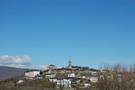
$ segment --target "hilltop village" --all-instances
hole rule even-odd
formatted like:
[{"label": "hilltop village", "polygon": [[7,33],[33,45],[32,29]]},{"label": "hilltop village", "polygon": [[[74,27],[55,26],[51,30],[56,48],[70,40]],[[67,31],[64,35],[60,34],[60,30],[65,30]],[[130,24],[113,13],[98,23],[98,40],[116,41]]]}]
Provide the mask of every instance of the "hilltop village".
[{"label": "hilltop village", "polygon": [[[115,66],[112,70],[106,67],[105,69],[100,70],[87,67],[78,66],[72,65],[72,63],[70,60],[67,66],[62,68],[58,68],[54,65],[48,65],[48,66],[46,70],[30,70],[26,72],[25,73],[23,76],[10,80],[4,81],[4,83],[2,82],[0,82],[0,90],[3,86],[7,88],[7,87],[10,89],[4,89],[7,90],[11,90],[11,87],[13,87],[13,90],[16,88],[23,88],[25,88],[20,90],[45,90],[42,88],[46,88],[65,89],[76,89],[80,90],[80,88],[82,89],[107,90],[133,90],[135,87],[135,69],[132,69],[132,71],[125,71],[127,70],[119,65]],[[127,89],[127,88],[131,88],[132,89]],[[3,88],[1,89],[4,90]],[[37,88],[39,89],[36,89]]]},{"label": "hilltop village", "polygon": [[[38,80],[36,79],[40,80],[45,79],[49,81],[47,82],[50,82],[55,83],[57,88],[72,88],[76,86],[76,85],[80,85],[80,87],[89,87],[93,84],[91,83],[97,83],[98,81],[98,76],[100,71],[96,69],[94,69],[87,67],[76,66],[72,65],[72,63],[70,60],[67,67],[59,68],[58,68],[54,65],[52,65],[52,64],[47,67],[47,70],[41,71],[34,71],[26,72],[24,77],[26,81],[27,80]],[[18,84],[22,84],[20,83],[26,82],[24,80],[20,80],[16,83]]]},{"label": "hilltop village", "polygon": [[[47,68],[47,69],[42,71],[38,70],[30,71],[25,73],[24,77],[16,82],[17,86],[18,85],[28,84],[29,86],[28,82],[30,82],[34,83],[36,81],[44,81],[49,83],[50,87],[61,88],[75,88],[77,87],[82,88],[86,88],[93,87],[103,79],[104,81],[106,78],[111,80],[112,79],[114,78],[114,72],[112,72],[105,70],[99,70],[87,67],[77,66],[72,65],[72,63],[73,62],[69,61],[67,66],[62,68],[58,68],[54,65],[50,64]],[[121,74],[117,74],[118,79],[121,80]]]}]

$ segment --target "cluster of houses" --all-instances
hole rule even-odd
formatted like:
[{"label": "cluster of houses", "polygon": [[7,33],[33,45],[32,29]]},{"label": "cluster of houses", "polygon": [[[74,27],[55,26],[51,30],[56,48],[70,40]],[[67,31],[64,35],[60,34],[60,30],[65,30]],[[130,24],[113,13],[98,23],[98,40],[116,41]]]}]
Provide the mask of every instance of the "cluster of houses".
[{"label": "cluster of houses", "polygon": [[[57,83],[58,88],[60,86],[66,87],[65,88],[69,87],[69,88],[73,86],[75,84],[83,84],[82,86],[86,87],[90,87],[91,85],[91,83],[97,83],[98,81],[98,70],[92,70],[85,67],[82,67],[75,66],[71,67],[70,68],[68,67],[66,68],[54,69],[54,67],[52,68],[47,69],[49,70],[44,71],[44,76],[45,74],[46,78],[48,78],[50,82],[54,82]],[[51,67],[53,66],[52,64]]]},{"label": "cluster of houses", "polygon": [[[98,74],[99,70],[93,69],[88,68],[90,67],[85,67],[75,66],[71,65],[71,63],[69,60],[69,65],[67,67],[63,68],[58,68],[54,65],[52,65],[52,64],[48,66],[47,70],[43,71],[37,70],[26,72],[24,76],[25,80],[35,80],[40,79],[40,80],[44,79],[48,79],[49,83],[50,82],[56,83],[56,85],[59,89],[59,87],[70,88],[74,86],[75,85],[81,85],[83,87],[90,87],[92,83],[97,83],[98,81]],[[19,80],[17,83],[19,84],[24,82],[23,80]]]},{"label": "cluster of houses", "polygon": [[80,85],[78,86],[83,88],[91,87],[99,82],[100,82],[101,78],[103,81],[103,79],[105,80],[107,79],[112,80],[117,77],[120,82],[122,78],[121,74],[115,74],[115,72],[111,72],[111,73],[106,70],[102,70],[92,69],[88,67],[74,66],[73,66],[70,61],[69,64],[67,67],[62,68],[58,68],[54,65],[52,65],[52,64],[48,66],[46,70],[42,71],[38,70],[33,70],[25,73],[24,77],[22,77],[24,78],[20,80],[16,83],[19,84],[23,83],[27,80],[47,80],[49,82],[55,83],[56,85],[56,87],[71,88],[77,85]]},{"label": "cluster of houses", "polygon": [[125,75],[120,72],[113,71],[107,70],[102,70],[92,69],[88,67],[73,66],[70,61],[69,64],[67,67],[62,68],[58,68],[54,65],[52,65],[52,64],[48,66],[46,70],[43,71],[37,70],[30,71],[25,73],[24,78],[23,80],[20,80],[16,83],[19,84],[23,83],[27,80],[47,80],[47,82],[54,83],[55,83],[57,89],[58,88],[73,88],[77,86],[78,87],[79,85],[79,88],[86,88],[93,87],[100,84],[102,85],[102,80],[103,82],[107,80],[110,82],[110,81],[114,81],[119,83],[122,82],[123,79],[127,81],[133,82],[132,81],[132,80],[129,76],[128,74],[127,76],[125,72]]},{"label": "cluster of houses", "polygon": [[[17,84],[21,84],[22,83],[26,81],[24,80],[48,80],[46,81],[54,83],[56,84],[56,88],[61,88],[59,87],[66,88],[71,88],[77,85],[80,85],[78,86],[83,88],[92,87],[92,85],[96,84],[102,79],[108,79],[113,80],[114,76],[113,72],[111,73],[107,73],[107,71],[103,70],[105,71],[94,69],[88,68],[88,67],[72,66],[70,62],[69,65],[67,67],[63,68],[58,68],[54,65],[49,65],[47,69],[43,71],[37,70],[33,70],[25,73],[24,78],[24,79],[18,81]],[[118,80],[121,81],[121,74],[117,74]]]}]

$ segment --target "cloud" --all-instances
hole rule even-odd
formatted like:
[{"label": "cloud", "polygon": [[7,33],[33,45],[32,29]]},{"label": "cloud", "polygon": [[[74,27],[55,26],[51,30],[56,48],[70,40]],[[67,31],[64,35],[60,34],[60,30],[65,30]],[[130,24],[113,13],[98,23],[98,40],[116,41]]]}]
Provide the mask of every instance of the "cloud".
[{"label": "cloud", "polygon": [[48,66],[49,65],[41,65],[39,68],[43,70],[46,70]]},{"label": "cloud", "polygon": [[0,65],[5,66],[19,67],[26,67],[26,68],[30,66],[31,66],[31,57],[29,56],[15,56],[3,55],[5,56],[0,56]]},{"label": "cloud", "polygon": [[45,70],[47,69],[48,65],[32,65],[31,64],[30,69],[34,69]]}]

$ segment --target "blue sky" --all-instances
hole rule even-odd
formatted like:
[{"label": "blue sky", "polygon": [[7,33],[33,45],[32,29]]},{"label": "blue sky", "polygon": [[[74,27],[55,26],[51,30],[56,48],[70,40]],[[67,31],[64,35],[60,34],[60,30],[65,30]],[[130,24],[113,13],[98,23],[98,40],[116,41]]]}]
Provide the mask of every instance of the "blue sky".
[{"label": "blue sky", "polygon": [[93,67],[97,67],[104,64],[114,64],[118,63],[125,64],[135,64],[135,0],[0,0],[0,55],[9,55],[13,56],[20,55],[27,55],[32,57],[32,64],[38,66],[40,65],[55,64],[58,66],[65,66],[70,58],[72,60],[73,64]]}]

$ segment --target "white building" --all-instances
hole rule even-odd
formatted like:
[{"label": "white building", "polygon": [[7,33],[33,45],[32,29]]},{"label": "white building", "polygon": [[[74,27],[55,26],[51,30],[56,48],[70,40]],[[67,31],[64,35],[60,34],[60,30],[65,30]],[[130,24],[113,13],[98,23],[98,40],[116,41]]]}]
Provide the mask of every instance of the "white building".
[{"label": "white building", "polygon": [[68,77],[75,77],[75,74],[73,73],[69,74],[68,73]]},{"label": "white building", "polygon": [[83,79],[86,79],[86,76],[82,76]]},{"label": "white building", "polygon": [[46,78],[55,78],[56,76],[56,74],[50,74],[46,75]]},{"label": "white building", "polygon": [[84,86],[86,88],[91,86],[91,84],[89,83],[85,83]]},{"label": "white building", "polygon": [[90,77],[90,81],[94,83],[97,83],[98,81],[98,77]]},{"label": "white building", "polygon": [[63,86],[65,88],[71,88],[71,80],[67,79],[57,80],[59,79],[49,79],[50,82],[52,82],[56,83],[58,88],[61,86]]},{"label": "white building", "polygon": [[65,87],[66,88],[71,88],[71,81],[67,79],[62,79],[64,80],[57,80],[57,86],[61,86],[61,85]]},{"label": "white building", "polygon": [[17,81],[17,84],[20,84],[24,82],[24,80],[21,80]]},{"label": "white building", "polygon": [[96,76],[97,74],[97,72],[93,71],[91,73],[92,76]]},{"label": "white building", "polygon": [[25,76],[27,79],[31,79],[35,78],[35,77],[40,75],[40,71],[29,71],[31,72],[27,72],[26,71]]}]

